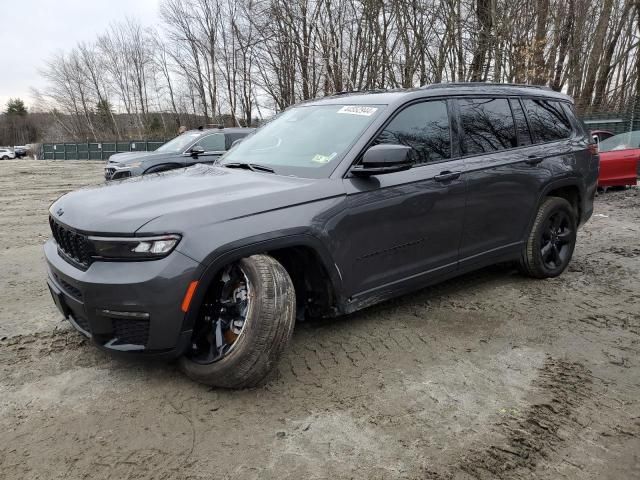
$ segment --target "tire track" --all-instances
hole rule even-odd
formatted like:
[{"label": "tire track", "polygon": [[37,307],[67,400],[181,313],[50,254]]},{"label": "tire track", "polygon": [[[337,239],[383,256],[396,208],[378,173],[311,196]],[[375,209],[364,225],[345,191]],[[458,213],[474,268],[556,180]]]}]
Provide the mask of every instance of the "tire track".
[{"label": "tire track", "polygon": [[540,461],[548,459],[558,452],[566,441],[568,432],[580,431],[583,427],[576,418],[576,411],[589,397],[592,390],[593,379],[590,372],[582,364],[548,358],[539,373],[538,379],[534,386],[538,393],[547,397],[546,401],[532,404],[523,413],[506,416],[494,425],[494,436],[501,440],[490,443],[487,447],[475,449],[461,455],[461,461],[441,470],[431,470],[426,473],[426,478],[433,480],[451,480],[463,472],[472,478],[481,480],[523,478],[530,478]]}]

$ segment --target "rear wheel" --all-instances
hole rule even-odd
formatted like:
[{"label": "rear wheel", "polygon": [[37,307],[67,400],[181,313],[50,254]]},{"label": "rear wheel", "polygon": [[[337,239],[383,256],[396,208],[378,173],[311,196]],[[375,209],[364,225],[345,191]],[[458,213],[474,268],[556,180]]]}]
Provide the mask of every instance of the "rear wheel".
[{"label": "rear wheel", "polygon": [[255,255],[226,266],[215,280],[201,309],[190,349],[180,361],[181,368],[191,379],[210,385],[228,388],[242,388],[256,386],[265,379],[276,363],[291,338],[295,321],[295,292],[291,279],[283,266],[272,257],[265,255]]},{"label": "rear wheel", "polygon": [[574,210],[566,199],[555,197],[548,197],[542,202],[529,235],[520,260],[520,268],[523,273],[535,278],[547,278],[559,276],[567,267],[572,257],[575,248],[577,224]]},{"label": "rear wheel", "polygon": [[1,159],[3,160],[7,160],[10,158],[7,156],[2,156]]}]

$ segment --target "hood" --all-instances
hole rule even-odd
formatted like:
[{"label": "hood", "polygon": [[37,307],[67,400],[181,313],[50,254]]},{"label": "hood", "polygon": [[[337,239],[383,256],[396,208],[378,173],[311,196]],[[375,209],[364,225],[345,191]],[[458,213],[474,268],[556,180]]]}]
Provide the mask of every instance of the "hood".
[{"label": "hood", "polygon": [[118,153],[113,155],[109,158],[108,163],[113,164],[122,164],[124,165],[142,160],[153,158],[157,158],[162,157],[170,155],[162,152],[143,152],[128,152]]},{"label": "hood", "polygon": [[274,209],[335,196],[342,193],[340,182],[279,176],[274,174],[256,172],[203,165],[197,165],[193,167],[106,183],[98,186],[88,187],[66,194],[51,205],[50,214],[59,221],[75,229],[88,233],[132,234],[154,219],[160,219],[153,225],[162,225],[162,231],[180,233],[183,227],[191,222],[198,222],[202,225],[255,214]]}]

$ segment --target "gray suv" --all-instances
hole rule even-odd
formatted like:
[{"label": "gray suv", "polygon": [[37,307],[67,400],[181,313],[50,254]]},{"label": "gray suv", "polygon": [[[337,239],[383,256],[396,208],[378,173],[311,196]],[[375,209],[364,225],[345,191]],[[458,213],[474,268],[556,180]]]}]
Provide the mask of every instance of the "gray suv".
[{"label": "gray suv", "polygon": [[44,246],[48,269],[48,283],[55,303],[73,326],[103,349],[132,355],[176,358],[189,377],[211,385],[237,388],[256,385],[265,379],[290,340],[296,319],[341,316],[382,301],[497,262],[514,261],[523,274],[536,278],[556,277],[564,271],[573,255],[577,230],[592,214],[599,162],[591,137],[577,118],[570,97],[547,89],[522,86],[479,84],[446,84],[401,91],[333,95],[289,108],[221,158],[217,165],[204,165],[75,191],[60,198],[49,208],[52,237]]},{"label": "gray suv", "polygon": [[187,131],[151,152],[127,152],[115,154],[110,157],[104,169],[105,180],[115,180],[152,173],[160,172],[193,165],[197,163],[214,163],[236,142],[253,132],[254,128],[219,128],[217,129],[203,129]]}]

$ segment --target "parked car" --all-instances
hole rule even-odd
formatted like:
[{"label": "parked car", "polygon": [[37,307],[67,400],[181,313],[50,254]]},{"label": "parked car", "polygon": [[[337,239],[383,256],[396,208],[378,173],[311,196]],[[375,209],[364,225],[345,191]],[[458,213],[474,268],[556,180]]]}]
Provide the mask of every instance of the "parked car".
[{"label": "parked car", "polygon": [[296,318],[341,316],[396,296],[497,262],[516,261],[522,273],[535,278],[557,277],[567,268],[574,250],[577,229],[592,215],[599,160],[591,136],[576,118],[570,97],[550,89],[492,84],[449,84],[402,91],[337,95],[292,106],[225,155],[216,165],[205,165],[71,192],[52,204],[49,214],[53,237],[44,244],[49,284],[56,305],[73,326],[103,349],[142,356],[179,358],[182,371],[197,381],[224,387],[245,387],[258,384],[269,374],[291,337]]},{"label": "parked car", "polygon": [[16,146],[13,148],[16,158],[22,158],[26,157],[28,153],[28,149],[24,146]]},{"label": "parked car", "polygon": [[200,163],[213,163],[230,148],[235,141],[243,138],[255,130],[251,128],[217,128],[215,129],[192,130],[185,132],[152,152],[127,152],[115,154],[110,157],[104,170],[106,180],[113,180],[154,173],[185,167]]},{"label": "parked car", "polygon": [[5,160],[17,158],[15,153],[12,149],[0,147],[0,160]]},{"label": "parked car", "polygon": [[637,185],[638,170],[640,159],[640,131],[634,131],[613,136],[599,143],[600,171],[598,181],[598,187]]}]

